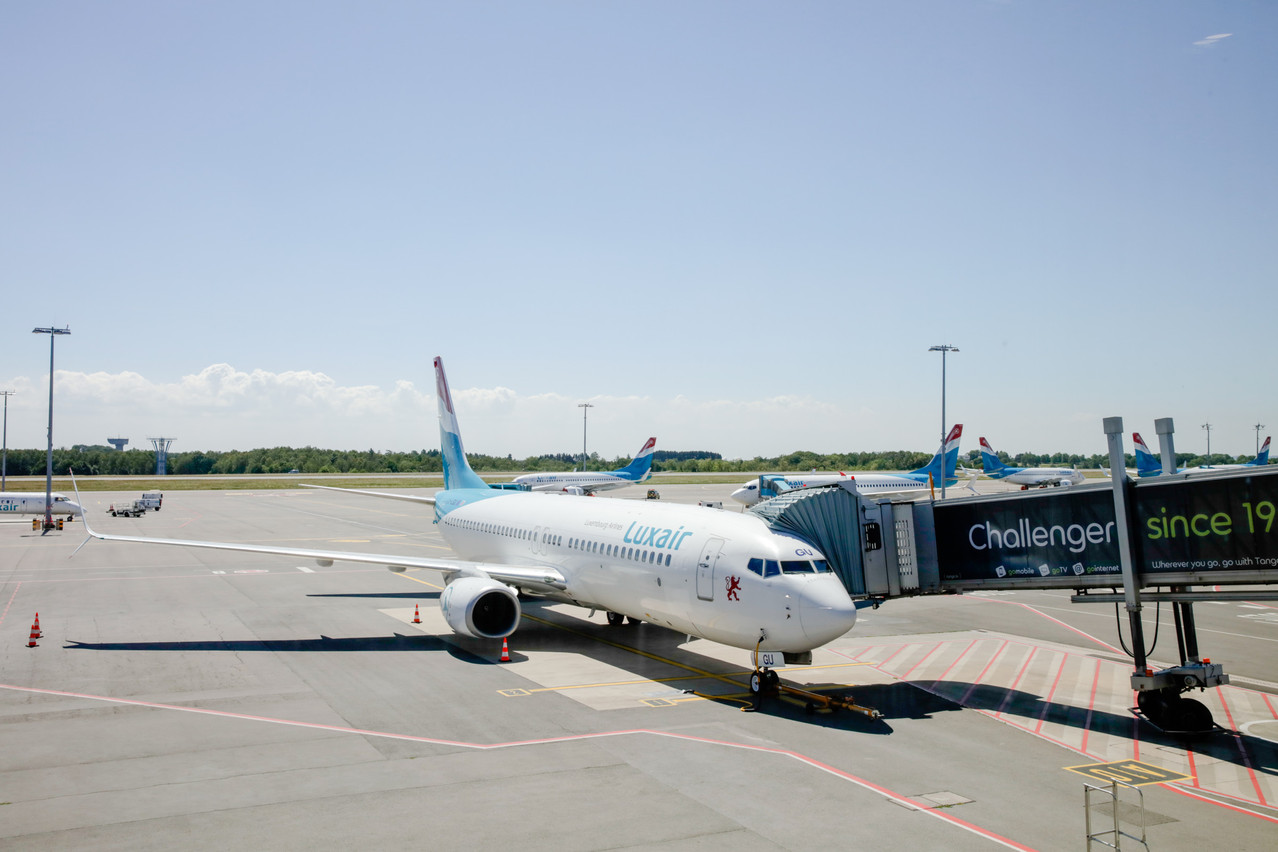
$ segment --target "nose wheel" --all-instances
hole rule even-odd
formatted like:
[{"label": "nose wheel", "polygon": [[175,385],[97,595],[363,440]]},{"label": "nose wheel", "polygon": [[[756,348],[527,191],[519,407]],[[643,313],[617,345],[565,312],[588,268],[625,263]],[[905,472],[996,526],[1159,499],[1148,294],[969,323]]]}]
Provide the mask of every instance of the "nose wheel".
[{"label": "nose wheel", "polygon": [[819,707],[830,710],[847,710],[859,713],[871,719],[880,719],[884,716],[875,709],[861,706],[855,703],[851,696],[832,696],[803,689],[782,683],[778,674],[770,668],[757,668],[750,674],[749,687],[753,702],[752,709],[758,710],[765,697],[777,697],[784,694],[805,701],[804,706],[808,713],[815,713]]}]

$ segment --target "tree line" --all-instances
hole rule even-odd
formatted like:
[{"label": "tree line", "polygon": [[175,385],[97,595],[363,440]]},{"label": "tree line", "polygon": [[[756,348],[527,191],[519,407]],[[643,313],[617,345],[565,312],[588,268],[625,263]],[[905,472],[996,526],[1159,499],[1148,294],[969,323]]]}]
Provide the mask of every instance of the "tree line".
[{"label": "tree line", "polygon": [[[167,470],[170,475],[288,474],[295,471],[304,474],[441,473],[442,467],[439,450],[390,452],[279,447],[237,451],[188,451],[168,454]],[[904,451],[823,454],[799,451],[776,457],[728,460],[711,451],[656,451],[652,470],[659,472],[704,473],[815,471],[869,471],[912,470],[928,464],[931,453]],[[54,474],[62,476],[73,468],[78,475],[149,476],[156,472],[156,453],[139,449],[119,451],[109,447],[85,445],[53,450]],[[580,466],[580,455],[556,453],[521,458],[468,453],[469,464],[480,473],[569,471]],[[997,452],[999,459],[1013,466],[1054,466],[1090,469],[1109,466],[1107,454],[1084,455],[1061,453],[1046,454]],[[46,473],[46,450],[19,449],[7,451],[6,473],[13,476],[38,476]],[[1243,463],[1253,457],[1213,453],[1210,458],[1190,453],[1177,453],[1177,466]],[[586,468],[607,471],[630,463],[631,457],[605,458],[591,453]],[[962,462],[971,469],[982,468],[979,452],[972,450]],[[1125,464],[1134,468],[1135,456],[1127,455]]]}]

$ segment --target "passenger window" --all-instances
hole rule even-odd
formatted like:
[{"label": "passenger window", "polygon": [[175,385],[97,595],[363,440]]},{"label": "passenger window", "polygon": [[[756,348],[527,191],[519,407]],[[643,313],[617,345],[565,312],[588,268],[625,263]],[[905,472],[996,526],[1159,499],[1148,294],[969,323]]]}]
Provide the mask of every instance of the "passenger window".
[{"label": "passenger window", "polygon": [[781,574],[779,563],[774,560],[766,560],[764,564],[764,577],[771,577]]}]

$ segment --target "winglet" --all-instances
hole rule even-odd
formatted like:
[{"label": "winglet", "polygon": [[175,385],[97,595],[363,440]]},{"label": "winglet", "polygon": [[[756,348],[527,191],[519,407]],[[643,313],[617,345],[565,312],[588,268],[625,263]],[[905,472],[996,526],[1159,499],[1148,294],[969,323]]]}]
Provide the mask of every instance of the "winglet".
[{"label": "winglet", "polygon": [[91,528],[88,518],[88,512],[79,494],[78,487],[73,470],[68,469],[76,496],[76,501],[81,507],[81,519],[86,533],[86,537],[82,543],[76,548],[68,558],[73,558],[91,539],[99,537]]}]

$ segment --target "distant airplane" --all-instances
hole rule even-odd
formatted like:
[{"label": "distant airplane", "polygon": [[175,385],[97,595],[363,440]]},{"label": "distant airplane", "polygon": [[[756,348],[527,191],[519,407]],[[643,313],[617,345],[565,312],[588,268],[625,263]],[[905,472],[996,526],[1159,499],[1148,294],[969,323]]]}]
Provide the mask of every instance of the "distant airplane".
[{"label": "distant airplane", "polygon": [[608,472],[559,472],[526,474],[514,478],[513,483],[526,486],[530,491],[560,491],[572,494],[591,494],[597,491],[614,489],[631,485],[648,480],[651,476],[651,469],[656,441],[655,437],[649,437],[627,467]]},{"label": "distant airplane", "polygon": [[991,478],[1019,485],[1025,490],[1031,487],[1057,486],[1078,484],[1084,481],[1084,475],[1074,468],[1009,467],[1000,460],[986,439],[982,436],[979,440],[985,475]]},{"label": "distant airplane", "polygon": [[[1162,474],[1161,458],[1151,452],[1141,437],[1139,433],[1132,433],[1135,449],[1137,475],[1141,477],[1154,477]],[[1267,466],[1269,457],[1270,438],[1267,436],[1258,455],[1250,462],[1239,464],[1205,465],[1188,468],[1178,468],[1175,473],[1194,473]]]},{"label": "distant airplane", "polygon": [[[733,500],[746,506],[752,506],[779,493],[799,488],[806,488],[854,481],[858,492],[865,494],[889,494],[925,490],[934,485],[938,487],[942,485],[942,453],[938,451],[926,466],[907,473],[877,473],[789,475],[764,475],[746,482],[730,495]],[[963,424],[956,424],[948,435],[944,447],[944,483],[947,487],[957,484],[955,474]]]},{"label": "distant airplane", "polygon": [[[45,515],[47,502],[45,493],[25,493],[5,492],[0,494],[0,516],[13,515]],[[79,515],[83,514],[81,506],[77,502],[69,500],[66,496],[55,492],[51,494],[51,514]]]},{"label": "distant airplane", "polygon": [[688,635],[758,652],[750,689],[757,694],[777,679],[771,667],[810,661],[810,650],[840,637],[856,623],[856,606],[818,548],[803,538],[773,529],[761,517],[683,504],[588,498],[565,494],[491,488],[468,466],[441,358],[435,358],[444,489],[433,496],[393,495],[400,499],[433,505],[440,535],[462,558],[363,553],[226,542],[161,539],[100,533],[85,524],[88,535],[103,540],[237,551],[313,559],[325,566],[340,561],[386,565],[393,571],[427,569],[441,572],[446,585],[440,596],[440,610],[452,630],[467,637],[496,639],[512,634],[521,621],[520,595],[607,612],[610,624],[639,619]]}]

